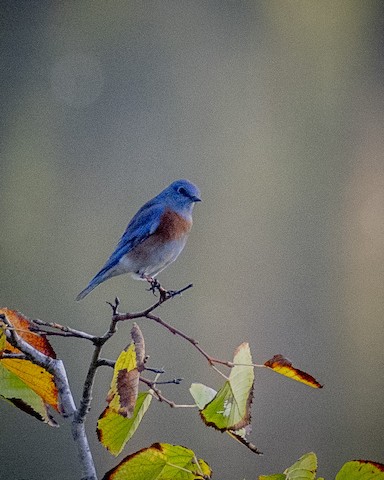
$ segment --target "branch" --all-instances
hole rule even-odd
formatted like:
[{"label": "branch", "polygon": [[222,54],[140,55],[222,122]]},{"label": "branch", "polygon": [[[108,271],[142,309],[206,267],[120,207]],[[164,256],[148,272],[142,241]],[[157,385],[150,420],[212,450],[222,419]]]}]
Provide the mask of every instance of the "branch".
[{"label": "branch", "polygon": [[93,342],[96,337],[85,332],[74,329],[67,326],[64,326],[55,322],[46,322],[39,319],[33,319],[32,321],[35,325],[42,326],[59,330],[59,332],[45,329],[38,328],[31,328],[31,330],[38,334],[42,334],[46,336],[48,335],[55,336],[72,337],[84,339],[89,340]]},{"label": "branch", "polygon": [[[53,375],[59,392],[59,402],[62,416],[71,417],[72,425],[72,435],[77,446],[82,472],[82,480],[97,480],[96,473],[85,430],[85,418],[90,409],[93,387],[97,370],[101,366],[113,367],[115,362],[101,357],[101,352],[104,345],[117,331],[118,322],[143,318],[147,318],[161,325],[173,334],[181,337],[195,347],[198,351],[219,374],[227,378],[222,372],[216,368],[215,364],[220,364],[231,368],[235,365],[231,362],[218,359],[211,356],[199,346],[197,341],[180,330],[163,321],[160,317],[153,314],[154,311],[167,301],[191,288],[194,285],[190,284],[178,291],[166,291],[156,284],[153,289],[158,288],[161,298],[148,308],[138,312],[119,314],[118,309],[120,303],[117,297],[114,304],[108,302],[112,309],[112,316],[108,330],[100,337],[53,322],[45,322],[38,319],[32,321],[34,325],[31,329],[35,334],[78,338],[87,340],[92,342],[94,346],[92,357],[85,380],[79,408],[75,406],[62,361],[54,359],[43,354],[35,349],[21,338],[16,332],[11,330],[12,326],[4,317],[4,322],[8,327],[6,334],[10,343],[20,350],[23,354],[3,354],[10,358],[25,358],[42,367]],[[196,408],[196,405],[178,405],[164,396],[156,385],[163,383],[179,383],[180,379],[162,382],[151,381],[140,376],[140,380],[149,386],[154,397],[174,408]]]},{"label": "branch", "polygon": [[175,297],[176,296],[180,295],[187,290],[193,287],[193,284],[190,284],[185,287],[179,290],[175,291],[167,291],[166,295],[158,300],[158,301],[148,308],[144,310],[139,312],[119,314],[117,311],[117,308],[119,304],[119,299],[117,298],[115,299],[115,303],[113,306],[110,302],[109,304],[112,308],[113,312],[113,319],[116,323],[120,321],[130,320],[140,318],[147,317],[149,314],[167,301]]},{"label": "branch", "polygon": [[147,309],[139,312],[119,314],[117,310],[119,303],[118,297],[115,300],[115,305],[109,303],[112,308],[113,312],[112,320],[117,324],[117,322],[141,318],[147,318],[156,322],[169,330],[172,334],[180,336],[193,345],[206,359],[211,366],[222,375],[222,373],[214,367],[214,364],[220,364],[231,368],[235,365],[232,362],[218,359],[211,356],[200,347],[197,340],[190,337],[180,330],[166,323],[159,317],[152,314],[153,311],[170,299],[181,294],[193,286],[193,284],[189,284],[189,285],[177,291],[168,291],[164,298],[160,298],[160,300]]},{"label": "branch", "polygon": [[140,381],[141,381],[150,387],[152,395],[159,401],[167,404],[172,408],[196,408],[197,406],[196,404],[190,405],[192,404],[176,404],[172,401],[165,397],[161,392],[155,385],[161,382],[151,381],[150,380],[143,378],[145,377],[140,376]]},{"label": "branch", "polygon": [[0,354],[0,359],[17,359],[26,360],[27,358],[25,354],[21,353],[8,353],[2,352],[4,353]]},{"label": "branch", "polygon": [[231,368],[235,365],[233,363],[228,361],[217,359],[211,356],[206,352],[198,345],[198,341],[188,336],[180,330],[164,322],[161,318],[150,313],[146,314],[146,318],[150,319],[161,325],[169,330],[170,332],[183,338],[193,345],[207,360],[212,367],[215,363],[224,365]]}]

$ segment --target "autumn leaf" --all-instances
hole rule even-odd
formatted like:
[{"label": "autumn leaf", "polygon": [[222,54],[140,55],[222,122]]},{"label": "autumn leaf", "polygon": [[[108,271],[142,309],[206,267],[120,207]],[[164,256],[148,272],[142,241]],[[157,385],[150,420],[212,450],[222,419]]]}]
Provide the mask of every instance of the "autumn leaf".
[{"label": "autumn leaf", "polygon": [[140,393],[138,391],[140,375],[139,372],[143,370],[145,361],[145,349],[144,338],[137,324],[134,324],[131,331],[133,342],[125,349],[121,352],[115,364],[113,376],[107,398],[108,406],[101,414],[98,421],[97,432],[100,441],[113,455],[117,456],[122,450],[129,439],[130,439],[137,429],[152,400],[152,391]]},{"label": "autumn leaf", "polygon": [[[58,392],[55,384],[53,375],[31,361],[26,359],[6,358],[0,358],[0,395],[25,412],[30,414],[37,418],[50,424],[54,424],[53,423],[47,409],[47,405],[52,406],[55,410],[59,411],[58,400]],[[46,338],[33,332],[32,329],[32,322],[26,317],[17,311],[4,308],[0,310],[0,315],[4,315],[20,337],[38,351],[52,358],[56,357],[55,353],[50,344]],[[3,351],[13,353],[22,353],[6,340]],[[1,342],[5,342],[3,336]],[[3,331],[4,327],[0,330]]]},{"label": "autumn leaf", "polygon": [[56,422],[54,421],[49,412],[47,404],[44,401],[42,397],[29,387],[16,375],[4,367],[0,361],[0,396],[24,412],[51,426],[57,426]]},{"label": "autumn leaf", "polygon": [[[33,324],[26,316],[15,310],[11,310],[7,308],[0,308],[0,315],[4,315],[20,337],[40,352],[52,358],[56,358],[56,355],[51,345],[44,335],[33,332]],[[21,352],[7,342],[6,349],[11,352],[17,353]]]},{"label": "autumn leaf", "polygon": [[115,364],[113,376],[110,389],[107,398],[110,409],[123,416],[127,417],[131,417],[134,409],[138,393],[139,373],[137,369],[135,347],[134,343],[131,343],[126,349],[121,352]]},{"label": "autumn leaf", "polygon": [[282,355],[278,354],[271,359],[264,363],[265,366],[280,374],[297,381],[305,384],[314,388],[322,388],[323,386],[313,377],[307,373],[296,368],[292,364],[289,360]]},{"label": "autumn leaf", "polygon": [[336,476],[334,480],[384,480],[384,466],[383,464],[370,461],[366,460],[356,460],[345,463]]},{"label": "autumn leaf", "polygon": [[126,480],[130,478],[137,480],[147,480],[151,479],[162,480],[169,480],[173,479],[182,480],[204,480],[209,479],[212,473],[208,464],[201,459],[197,459],[193,451],[181,446],[177,446],[164,443],[155,443],[151,447],[145,448],[128,456],[113,469],[106,473],[102,480]]},{"label": "autumn leaf", "polygon": [[[25,386],[29,388],[42,398],[45,403],[51,405],[55,410],[59,411],[58,402],[58,394],[53,375],[48,372],[44,369],[28,360],[12,359],[4,359],[6,358],[0,360],[0,365],[2,366],[15,375],[23,382]],[[4,377],[0,381],[4,381]]]},{"label": "autumn leaf", "polygon": [[140,372],[144,369],[145,359],[146,359],[145,354],[145,345],[144,338],[140,329],[136,323],[134,323],[131,330],[131,335],[134,345],[135,345],[136,361],[138,371]]}]

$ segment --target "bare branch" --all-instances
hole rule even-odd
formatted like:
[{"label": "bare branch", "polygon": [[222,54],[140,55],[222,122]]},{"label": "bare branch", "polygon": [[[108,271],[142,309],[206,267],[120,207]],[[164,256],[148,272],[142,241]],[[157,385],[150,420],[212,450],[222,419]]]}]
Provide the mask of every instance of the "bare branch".
[{"label": "bare branch", "polygon": [[10,353],[2,352],[4,353],[0,354],[0,359],[17,359],[26,360],[27,358],[25,354],[21,353]]},{"label": "bare branch", "polygon": [[184,404],[177,404],[165,397],[157,387],[155,386],[157,382],[153,382],[141,376],[139,381],[141,381],[150,387],[152,395],[159,401],[167,404],[172,408],[194,408],[198,407],[194,404],[192,405],[188,404],[182,405]]},{"label": "bare branch", "polygon": [[[168,291],[165,297],[157,302],[147,309],[139,312],[129,313],[123,313],[121,314],[117,313],[117,306],[120,304],[114,305],[110,304],[113,309],[113,315],[112,319],[117,323],[117,322],[141,318],[147,318],[152,320],[169,330],[172,334],[180,336],[190,343],[204,356],[211,366],[218,364],[224,365],[231,368],[235,365],[232,362],[218,359],[211,356],[198,345],[198,341],[190,337],[180,330],[163,321],[160,317],[152,314],[152,312],[167,301],[175,296],[179,295],[193,286],[193,284],[190,284],[185,287],[177,291]],[[222,373],[215,368],[220,374],[224,376]]]},{"label": "bare branch", "polygon": [[41,326],[54,329],[60,331],[53,331],[36,327],[36,329],[32,328],[31,330],[39,334],[48,335],[54,336],[54,335],[58,336],[71,337],[79,338],[89,340],[93,342],[96,337],[85,332],[74,329],[67,326],[64,326],[55,322],[46,322],[39,319],[32,319],[32,323],[40,327]]}]

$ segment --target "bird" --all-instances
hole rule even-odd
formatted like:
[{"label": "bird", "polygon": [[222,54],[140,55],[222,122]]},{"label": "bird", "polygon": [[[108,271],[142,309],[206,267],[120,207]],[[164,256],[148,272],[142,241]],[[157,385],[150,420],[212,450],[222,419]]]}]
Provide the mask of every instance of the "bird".
[{"label": "bird", "polygon": [[79,293],[75,300],[80,301],[101,283],[115,276],[131,272],[133,278],[150,282],[152,286],[160,287],[155,277],[169,265],[175,261],[185,246],[188,235],[192,227],[192,212],[195,203],[201,201],[200,189],[187,179],[180,179],[175,181],[157,195],[142,206],[132,218],[113,252],[102,268],[89,283],[87,287]]}]

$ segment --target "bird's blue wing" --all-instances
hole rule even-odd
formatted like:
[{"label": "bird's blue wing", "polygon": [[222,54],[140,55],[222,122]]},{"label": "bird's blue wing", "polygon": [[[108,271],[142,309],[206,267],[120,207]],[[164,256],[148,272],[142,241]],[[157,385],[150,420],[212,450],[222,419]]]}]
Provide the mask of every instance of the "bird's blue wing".
[{"label": "bird's blue wing", "polygon": [[161,217],[165,209],[164,205],[154,201],[154,199],[144,205],[131,220],[121,238],[116,248],[101,270],[95,276],[84,290],[77,296],[77,301],[83,298],[98,285],[114,275],[113,269],[119,262],[121,258],[129,252],[136,246],[155,232],[159,225]]},{"label": "bird's blue wing", "polygon": [[105,266],[109,264],[109,268],[119,262],[120,259],[135,247],[155,232],[159,225],[161,217],[165,209],[164,205],[157,203],[147,202],[136,214],[129,223],[118,244],[115,250],[110,257]]}]

